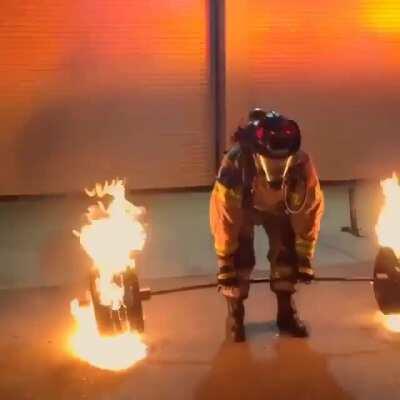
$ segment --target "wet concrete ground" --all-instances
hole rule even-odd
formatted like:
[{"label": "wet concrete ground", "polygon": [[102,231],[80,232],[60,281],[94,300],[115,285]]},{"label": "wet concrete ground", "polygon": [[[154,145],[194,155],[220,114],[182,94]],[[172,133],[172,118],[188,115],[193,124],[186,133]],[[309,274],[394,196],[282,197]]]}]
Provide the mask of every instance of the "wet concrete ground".
[{"label": "wet concrete ground", "polygon": [[[266,284],[254,284],[246,308],[247,343],[233,344],[225,341],[225,304],[214,288],[154,297],[144,304],[146,320],[145,340],[149,346],[148,357],[129,370],[117,373],[100,370],[76,359],[68,350],[68,338],[75,325],[69,311],[69,301],[82,293],[82,284],[88,262],[70,233],[80,222],[80,216],[87,204],[82,199],[67,199],[38,202],[13,202],[0,204],[2,238],[1,242],[0,295],[0,399],[66,399],[125,399],[308,399],[400,399],[400,334],[389,333],[379,320],[371,285],[367,282],[351,283],[316,283],[301,287],[296,295],[299,311],[311,328],[311,336],[308,340],[278,337],[274,321],[275,301]],[[139,199],[150,211],[151,223],[149,243],[143,256],[140,272],[142,286],[150,285],[154,290],[214,281],[215,264],[207,226],[208,193],[147,196]],[[373,221],[376,216],[375,197],[368,193],[362,198],[361,223],[367,236],[361,239],[340,232],[341,226],[348,224],[347,194],[343,188],[331,188],[326,191],[327,205],[315,265],[320,276],[371,276],[377,244],[373,234]],[[262,276],[266,273],[265,258],[266,246],[264,237],[259,234],[256,243],[258,259],[255,275]]]},{"label": "wet concrete ground", "polygon": [[378,399],[398,399],[400,376],[398,365],[400,354],[400,336],[387,332],[379,321],[371,286],[367,283],[316,283],[309,286],[301,286],[297,295],[297,303],[303,317],[312,329],[309,340],[278,337],[274,322],[275,306],[274,298],[264,284],[253,285],[251,295],[246,305],[247,344],[233,344],[226,341],[224,328],[225,304],[213,289],[158,296],[145,303],[146,327],[144,338],[149,346],[148,357],[127,371],[118,373],[99,370],[75,358],[68,350],[68,337],[73,328],[73,321],[69,313],[69,302],[79,291],[73,288],[9,291],[1,292],[0,341],[0,399],[7,399],[190,399]]}]

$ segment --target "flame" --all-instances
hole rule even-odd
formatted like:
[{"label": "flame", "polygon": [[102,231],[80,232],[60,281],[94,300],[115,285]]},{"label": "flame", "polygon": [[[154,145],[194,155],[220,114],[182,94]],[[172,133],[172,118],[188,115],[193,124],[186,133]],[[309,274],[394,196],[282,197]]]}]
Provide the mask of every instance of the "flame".
[{"label": "flame", "polygon": [[127,369],[140,360],[146,357],[147,353],[147,347],[142,341],[140,335],[132,332],[125,332],[119,335],[106,337],[100,335],[97,328],[92,305],[84,307],[79,306],[78,302],[75,298],[71,303],[71,312],[74,317],[77,324],[77,329],[70,338],[69,343],[71,351],[81,359],[98,368],[107,370],[116,371]]},{"label": "flame", "polygon": [[400,333],[400,314],[384,314],[380,311],[379,310],[376,314],[376,320],[378,323],[383,325],[388,331],[396,333]]},{"label": "flame", "polygon": [[[118,285],[114,279],[115,275],[125,270],[127,266],[134,269],[135,265],[133,257],[136,252],[142,250],[146,237],[144,228],[138,219],[144,212],[144,208],[136,207],[125,198],[125,186],[123,180],[113,180],[110,184],[106,182],[103,187],[98,183],[92,191],[85,189],[88,196],[102,198],[107,195],[113,197],[107,208],[101,200],[89,207],[86,216],[89,222],[82,227],[80,231],[72,231],[79,239],[82,246],[92,260],[99,275],[96,281],[96,289],[99,294],[100,303],[117,311],[123,304],[123,287]],[[99,368],[116,371],[128,368],[146,356],[146,345],[142,342],[139,334],[131,332],[128,327],[120,334],[108,337],[102,336],[97,327],[93,305],[80,306],[78,300],[74,299],[71,303],[71,312],[77,324],[77,329],[70,339],[70,348],[76,356]]]},{"label": "flame", "polygon": [[131,257],[132,252],[142,250],[146,237],[142,224],[136,219],[144,213],[143,208],[136,207],[125,198],[125,188],[122,180],[112,181],[110,186],[107,181],[103,187],[97,184],[93,191],[86,190],[87,194],[92,197],[97,196],[101,198],[108,194],[114,198],[107,208],[100,200],[95,206],[90,206],[86,215],[89,221],[88,225],[83,226],[80,232],[74,231],[75,234],[79,236],[81,244],[96,266],[102,274],[108,275],[118,273],[134,261]]},{"label": "flame", "polygon": [[[384,201],[382,209],[379,216],[377,224],[375,228],[379,244],[384,247],[388,247],[392,248],[398,258],[400,255],[400,238],[398,234],[398,226],[400,222],[400,187],[397,175],[393,172],[392,177],[381,181],[381,185],[384,196]],[[378,316],[379,319],[386,329],[392,332],[400,332],[400,314],[384,314],[379,311]]]},{"label": "flame", "polygon": [[375,229],[379,243],[382,247],[391,247],[398,257],[400,256],[400,236],[398,233],[398,227],[400,223],[400,188],[397,176],[394,172],[392,177],[381,181],[381,186],[385,197],[383,207],[380,213]]},{"label": "flame", "polygon": [[383,321],[386,328],[391,331],[394,332],[399,333],[400,331],[400,315],[398,314],[391,314],[387,315],[384,315]]}]

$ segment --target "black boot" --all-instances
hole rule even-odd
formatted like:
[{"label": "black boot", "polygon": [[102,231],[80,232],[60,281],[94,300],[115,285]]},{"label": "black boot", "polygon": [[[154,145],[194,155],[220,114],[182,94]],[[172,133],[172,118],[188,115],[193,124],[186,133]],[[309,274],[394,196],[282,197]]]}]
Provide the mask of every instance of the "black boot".
[{"label": "black boot", "polygon": [[244,342],[246,339],[245,335],[244,320],[244,307],[243,300],[231,298],[227,298],[228,313],[227,322],[227,337],[235,342]]},{"label": "black boot", "polygon": [[276,292],[278,309],[277,316],[277,323],[279,330],[281,334],[287,334],[296,337],[308,337],[309,333],[304,323],[299,319],[292,296],[292,293],[288,292]]}]

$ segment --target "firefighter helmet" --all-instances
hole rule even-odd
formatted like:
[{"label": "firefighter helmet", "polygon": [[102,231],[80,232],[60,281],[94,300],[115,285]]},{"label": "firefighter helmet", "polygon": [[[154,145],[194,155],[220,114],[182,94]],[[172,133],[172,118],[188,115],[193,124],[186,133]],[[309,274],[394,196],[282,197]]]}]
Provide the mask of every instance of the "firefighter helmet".
[{"label": "firefighter helmet", "polygon": [[252,109],[251,109],[248,116],[249,122],[249,124],[256,125],[257,125],[266,117],[266,113],[263,109],[259,108],[254,108]]},{"label": "firefighter helmet", "polygon": [[301,143],[301,134],[298,124],[293,120],[288,119],[285,117],[274,111],[269,111],[256,127],[255,136],[256,152],[257,152],[271,158],[286,158],[299,150]]}]

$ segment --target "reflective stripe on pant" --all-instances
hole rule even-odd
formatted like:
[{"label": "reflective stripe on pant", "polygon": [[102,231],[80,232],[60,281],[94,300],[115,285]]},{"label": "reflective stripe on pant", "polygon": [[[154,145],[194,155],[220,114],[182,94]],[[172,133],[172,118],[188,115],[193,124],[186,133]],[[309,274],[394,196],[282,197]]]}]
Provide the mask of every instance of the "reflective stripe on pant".
[{"label": "reflective stripe on pant", "polygon": [[249,282],[251,273],[255,265],[254,238],[254,230],[253,213],[249,210],[245,211],[239,238],[239,247],[233,255],[233,264],[238,276],[238,287],[221,288],[221,292],[227,297],[242,299],[248,298],[250,282]]},{"label": "reflective stripe on pant", "polygon": [[226,297],[245,300],[248,297],[250,284],[250,276],[253,268],[241,268],[238,272],[238,279],[239,283],[237,287],[221,287],[220,292]]},{"label": "reflective stripe on pant", "polygon": [[259,213],[263,227],[267,234],[269,241],[269,251],[267,257],[270,263],[271,271],[271,279],[270,286],[272,291],[277,292],[287,292],[294,293],[297,279],[297,257],[295,249],[295,235],[288,215],[276,215],[264,213]]}]

